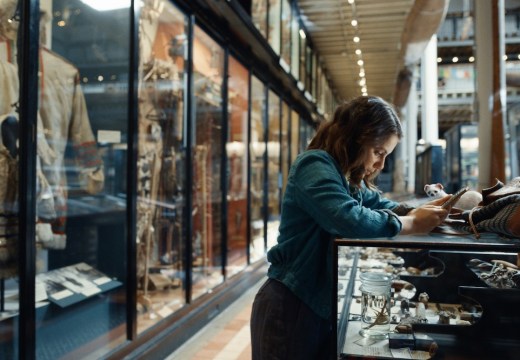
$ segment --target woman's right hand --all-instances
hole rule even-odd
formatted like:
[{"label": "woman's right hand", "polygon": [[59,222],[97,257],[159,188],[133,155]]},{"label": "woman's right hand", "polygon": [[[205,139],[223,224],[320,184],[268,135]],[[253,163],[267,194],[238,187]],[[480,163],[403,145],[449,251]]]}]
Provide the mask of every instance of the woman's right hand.
[{"label": "woman's right hand", "polygon": [[403,227],[402,225],[401,235],[416,234],[421,234],[428,233],[445,220],[448,215],[449,211],[448,209],[444,209],[440,206],[428,203],[411,211],[405,216],[400,217]]}]

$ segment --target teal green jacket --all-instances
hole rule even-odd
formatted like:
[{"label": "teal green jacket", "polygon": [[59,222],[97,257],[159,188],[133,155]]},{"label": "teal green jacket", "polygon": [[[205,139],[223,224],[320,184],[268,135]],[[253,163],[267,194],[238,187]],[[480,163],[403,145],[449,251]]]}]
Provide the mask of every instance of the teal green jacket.
[{"label": "teal green jacket", "polygon": [[327,152],[320,150],[308,150],[298,156],[291,167],[282,204],[281,222],[279,230],[278,243],[267,252],[267,259],[270,264],[267,276],[283,283],[318,315],[327,320],[331,315],[332,281],[332,246],[334,238],[371,238],[394,237],[401,231],[402,225],[395,210],[402,209],[399,203],[383,198],[378,191],[372,191],[365,187],[361,189],[349,186],[337,163]]}]

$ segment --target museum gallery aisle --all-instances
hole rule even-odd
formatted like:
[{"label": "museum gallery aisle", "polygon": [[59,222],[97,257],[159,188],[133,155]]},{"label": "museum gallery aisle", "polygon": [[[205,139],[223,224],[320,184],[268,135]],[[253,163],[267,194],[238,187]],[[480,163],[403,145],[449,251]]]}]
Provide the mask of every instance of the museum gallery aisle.
[{"label": "museum gallery aisle", "polygon": [[175,352],[170,355],[166,360],[251,360],[250,332],[249,325],[252,302],[257,291],[265,279],[262,280],[246,292],[238,299],[218,316],[209,323]]}]

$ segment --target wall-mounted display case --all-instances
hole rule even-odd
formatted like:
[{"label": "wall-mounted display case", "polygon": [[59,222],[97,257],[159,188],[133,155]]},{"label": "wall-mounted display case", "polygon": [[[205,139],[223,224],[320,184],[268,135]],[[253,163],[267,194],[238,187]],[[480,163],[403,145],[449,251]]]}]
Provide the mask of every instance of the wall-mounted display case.
[{"label": "wall-mounted display case", "polygon": [[[251,18],[245,18],[240,28],[223,34],[219,24],[205,22],[201,7],[189,1],[146,0],[132,9],[131,2],[98,4],[77,0],[42,0],[38,2],[9,0],[0,4],[0,80],[3,91],[0,100],[1,143],[0,148],[0,355],[1,359],[120,358],[152,347],[184,320],[209,310],[207,303],[223,301],[214,294],[250,275],[244,269],[261,267],[259,260],[276,240],[281,194],[291,160],[303,149],[299,133],[303,133],[307,142],[315,125],[310,119],[319,115],[308,112],[312,106],[295,84],[292,92],[269,80],[276,77],[253,70],[265,61],[240,53],[243,48],[225,37],[235,32],[250,32]],[[268,47],[267,39],[257,39],[256,47]],[[288,19],[282,36],[292,38],[287,30],[293,20]],[[161,346],[173,348],[172,341],[163,341]],[[179,342],[194,329],[185,329]],[[282,68],[277,75],[290,76]]]},{"label": "wall-mounted display case", "polygon": [[[457,358],[461,359],[492,358],[514,359],[520,347],[519,336],[515,330],[519,324],[520,312],[516,304],[520,298],[520,285],[511,279],[520,276],[517,265],[520,239],[507,239],[489,233],[476,240],[472,235],[458,236],[435,234],[416,236],[399,236],[393,239],[343,239],[335,241],[333,256],[335,283],[332,300],[337,314],[337,340],[336,347],[338,358],[364,357],[377,358],[409,358],[416,359]],[[362,293],[368,291],[361,286],[360,274],[383,274],[390,279],[391,285],[387,290],[390,300],[391,308],[364,317]],[[385,335],[378,337],[360,334],[362,328],[374,329],[386,325]],[[379,303],[366,303],[370,310],[379,308]]]}]

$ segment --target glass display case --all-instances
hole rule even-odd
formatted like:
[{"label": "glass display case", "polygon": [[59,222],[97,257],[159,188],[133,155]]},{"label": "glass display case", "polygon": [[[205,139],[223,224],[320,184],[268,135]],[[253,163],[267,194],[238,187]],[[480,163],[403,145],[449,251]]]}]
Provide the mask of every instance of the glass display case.
[{"label": "glass display case", "polygon": [[247,147],[249,143],[248,122],[249,88],[249,71],[233,57],[229,57],[228,95],[228,119],[226,148],[227,164],[227,227],[227,258],[226,271],[227,277],[236,274],[247,266],[247,221],[249,217],[248,202],[248,154]]},{"label": "glass display case", "polygon": [[445,188],[448,193],[455,192],[466,185],[471,189],[478,189],[478,124],[460,124],[451,128],[445,133],[446,145],[446,181]]},{"label": "glass display case", "polygon": [[416,164],[415,189],[415,193],[419,195],[424,195],[424,186],[427,184],[432,184],[441,183],[444,187],[445,181],[444,171],[445,169],[445,150],[442,145],[428,145],[427,147],[417,152],[415,164]]},{"label": "glass display case", "polygon": [[[255,74],[259,59],[244,59],[241,45],[219,41],[223,37],[196,5],[162,0],[99,2],[76,0],[46,0],[26,2],[9,0],[0,3],[0,79],[2,91],[0,99],[0,359],[121,358],[163,338],[155,336],[201,314],[211,302],[219,306],[229,278],[239,282],[251,276],[247,269],[259,270],[269,242],[276,242],[281,194],[290,163],[313,132],[305,96],[295,97],[297,85],[282,98],[283,89],[265,83],[273,74]],[[245,21],[237,31],[251,31],[249,22]],[[256,39],[255,46],[268,46],[267,40]],[[19,37],[18,27],[22,25],[27,37]],[[288,76],[283,69],[277,75]]]},{"label": "glass display case", "polygon": [[207,292],[223,281],[222,267],[222,233],[221,229],[222,211],[222,193],[221,178],[224,122],[222,110],[223,106],[224,50],[205,32],[196,25],[194,33],[194,53],[193,60],[195,103],[195,117],[192,124],[193,134],[192,151],[194,155],[192,172],[194,177],[191,191],[193,201],[191,210],[193,227],[192,243],[193,281],[193,296],[197,297]]},{"label": "glass display case", "polygon": [[19,344],[17,335],[20,330],[19,324],[16,318],[20,307],[19,296],[20,292],[18,278],[19,274],[18,261],[19,252],[17,215],[19,207],[19,189],[17,174],[19,170],[18,159],[19,150],[17,146],[18,116],[16,105],[19,98],[20,82],[16,62],[14,42],[17,38],[16,23],[10,20],[15,14],[16,5],[13,1],[0,12],[0,87],[2,91],[0,98],[0,133],[1,137],[0,146],[0,358],[10,359],[17,357]]},{"label": "glass display case", "polygon": [[[489,233],[477,240],[472,235],[456,236],[431,233],[427,235],[401,236],[391,239],[339,239],[335,241],[333,250],[334,286],[332,301],[337,320],[336,326],[337,340],[336,347],[338,358],[366,357],[375,358],[410,358],[415,359],[448,358],[468,359],[483,358],[516,358],[520,345],[517,328],[520,323],[520,311],[517,304],[520,299],[520,283],[511,280],[520,274],[517,267],[520,239],[508,239]],[[390,298],[391,308],[365,318],[364,315],[360,274],[377,273],[391,278],[391,286],[387,291]],[[382,337],[370,336],[361,330],[365,328],[374,329],[385,324],[390,328]],[[377,309],[380,303],[368,303],[369,309]]]},{"label": "glass display case", "polygon": [[152,1],[144,1],[139,22],[139,45],[138,106],[137,215],[136,241],[137,245],[137,279],[138,283],[137,306],[137,329],[139,333],[149,328],[185,304],[185,290],[182,285],[183,275],[186,271],[186,263],[183,258],[185,250],[183,240],[185,232],[186,184],[183,172],[186,168],[185,129],[185,85],[187,62],[187,17],[170,3],[159,3]]},{"label": "glass display case", "polygon": [[268,196],[267,201],[267,249],[275,245],[278,235],[278,229],[280,221],[281,207],[281,173],[280,160],[281,148],[280,144],[281,122],[281,101],[279,96],[273,91],[268,89],[268,106],[267,145],[267,192]]},{"label": "glass display case", "polygon": [[[298,17],[294,13],[291,21],[291,73],[294,78],[298,80],[299,78],[299,72],[300,50],[300,29]],[[295,13],[294,9],[293,12]]]},{"label": "glass display case", "polygon": [[263,37],[267,39],[267,35],[268,31],[267,32],[268,6],[268,0],[252,0],[251,9],[251,18],[254,25],[256,27]]},{"label": "glass display case", "polygon": [[266,177],[266,151],[267,147],[266,140],[266,115],[265,111],[267,107],[266,87],[263,82],[256,77],[252,75],[251,86],[251,112],[250,137],[251,141],[250,146],[251,178],[250,182],[251,210],[250,237],[251,237],[250,250],[251,258],[255,260],[262,258],[266,250],[265,238],[266,230],[265,210],[264,201],[266,192],[264,185]]},{"label": "glass display case", "polygon": [[281,55],[281,30],[282,32],[281,24],[281,20],[282,0],[268,0],[268,24],[267,39],[269,44],[273,50],[277,55]]},{"label": "glass display case", "polygon": [[283,61],[282,65],[287,72],[290,72],[291,62],[291,42],[292,38],[291,34],[292,28],[292,9],[289,0],[282,0],[281,3],[281,48],[280,55],[281,61]]}]

